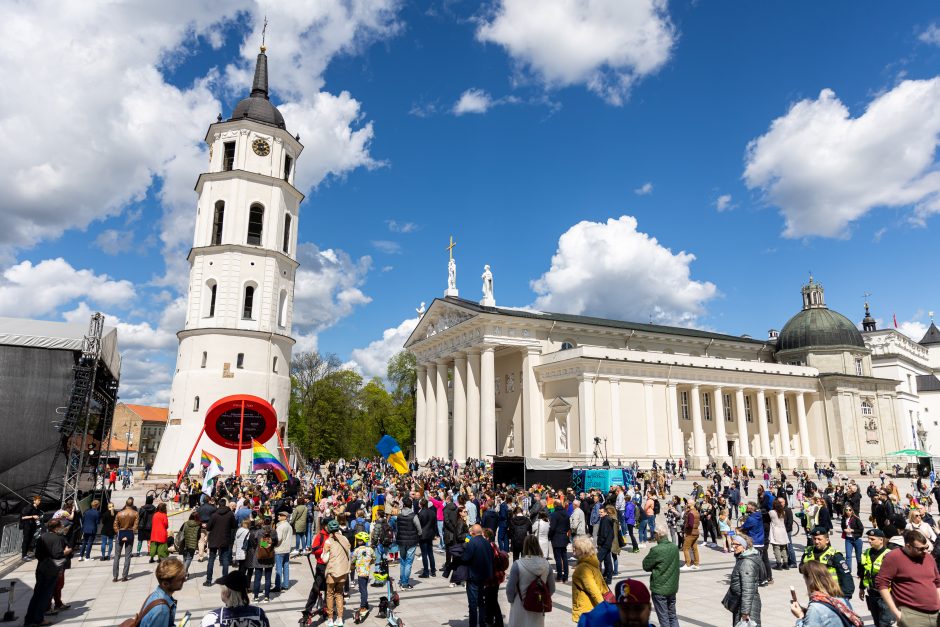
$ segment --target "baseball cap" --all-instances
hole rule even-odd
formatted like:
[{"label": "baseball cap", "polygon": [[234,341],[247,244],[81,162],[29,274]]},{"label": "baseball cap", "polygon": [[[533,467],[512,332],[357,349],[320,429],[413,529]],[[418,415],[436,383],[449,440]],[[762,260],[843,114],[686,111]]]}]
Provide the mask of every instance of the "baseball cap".
[{"label": "baseball cap", "polygon": [[616,585],[616,598],[618,604],[627,605],[645,605],[650,604],[651,600],[650,592],[644,583],[635,579],[627,579],[620,582]]},{"label": "baseball cap", "polygon": [[878,529],[871,529],[866,532],[867,537],[876,537],[885,538],[886,534],[882,530]]}]

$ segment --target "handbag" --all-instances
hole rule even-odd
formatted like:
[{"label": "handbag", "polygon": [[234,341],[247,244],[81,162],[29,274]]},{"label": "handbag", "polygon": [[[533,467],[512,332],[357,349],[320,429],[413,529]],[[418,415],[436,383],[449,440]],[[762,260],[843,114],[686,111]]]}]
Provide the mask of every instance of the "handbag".
[{"label": "handbag", "polygon": [[740,606],[740,598],[732,594],[729,587],[721,602],[722,606],[727,610],[732,613],[736,613]]}]

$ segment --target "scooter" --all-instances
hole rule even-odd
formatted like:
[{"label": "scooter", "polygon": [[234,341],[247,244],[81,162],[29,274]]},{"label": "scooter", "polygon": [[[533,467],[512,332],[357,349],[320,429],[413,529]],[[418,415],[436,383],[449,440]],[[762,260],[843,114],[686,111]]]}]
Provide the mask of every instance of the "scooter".
[{"label": "scooter", "polygon": [[395,610],[400,604],[400,595],[395,591],[393,579],[388,574],[388,560],[383,556],[376,574],[376,578],[384,577],[386,581],[386,594],[380,597],[377,617],[386,620],[388,625],[392,627],[404,627],[404,623],[402,619],[396,616]]}]

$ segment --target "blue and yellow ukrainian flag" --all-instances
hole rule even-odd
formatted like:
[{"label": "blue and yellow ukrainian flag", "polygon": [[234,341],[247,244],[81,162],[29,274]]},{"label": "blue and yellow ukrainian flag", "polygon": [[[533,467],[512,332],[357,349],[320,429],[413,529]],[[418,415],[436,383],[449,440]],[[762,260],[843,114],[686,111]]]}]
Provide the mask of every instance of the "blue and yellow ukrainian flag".
[{"label": "blue and yellow ukrainian flag", "polygon": [[396,439],[389,435],[384,435],[376,445],[376,450],[401,474],[407,474],[410,470],[401,448]]}]

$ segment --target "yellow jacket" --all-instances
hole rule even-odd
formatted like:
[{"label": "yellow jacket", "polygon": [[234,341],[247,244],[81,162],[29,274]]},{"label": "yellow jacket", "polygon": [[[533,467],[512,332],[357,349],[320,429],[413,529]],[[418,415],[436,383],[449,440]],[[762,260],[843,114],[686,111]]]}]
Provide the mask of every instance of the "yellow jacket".
[{"label": "yellow jacket", "polygon": [[580,558],[572,576],[572,621],[577,623],[582,613],[589,612],[603,600],[603,596],[608,588],[599,568],[599,563],[596,555],[589,555]]}]

